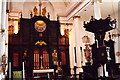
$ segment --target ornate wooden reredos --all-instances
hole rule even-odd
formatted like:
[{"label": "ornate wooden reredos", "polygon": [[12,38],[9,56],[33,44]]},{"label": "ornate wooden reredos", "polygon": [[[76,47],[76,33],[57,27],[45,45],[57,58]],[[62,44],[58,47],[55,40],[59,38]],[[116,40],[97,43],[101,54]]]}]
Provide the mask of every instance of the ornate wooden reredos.
[{"label": "ornate wooden reredos", "polygon": [[[32,70],[35,69],[45,69],[54,68],[53,62],[52,59],[52,54],[54,50],[56,50],[58,55],[58,65],[62,65],[60,66],[67,72],[65,73],[69,73],[69,41],[68,37],[61,36],[60,33],[60,25],[59,20],[55,21],[51,21],[50,19],[45,17],[46,16],[36,16],[32,17],[30,19],[24,18],[22,18],[21,16],[19,25],[20,27],[19,32],[18,34],[10,35],[9,36],[9,53],[10,59],[9,57],[9,62],[12,62],[12,71],[22,70],[22,61],[26,62],[25,63],[25,69],[27,70],[26,74],[28,75],[26,76],[32,76]],[[41,61],[42,59],[42,63]]]}]

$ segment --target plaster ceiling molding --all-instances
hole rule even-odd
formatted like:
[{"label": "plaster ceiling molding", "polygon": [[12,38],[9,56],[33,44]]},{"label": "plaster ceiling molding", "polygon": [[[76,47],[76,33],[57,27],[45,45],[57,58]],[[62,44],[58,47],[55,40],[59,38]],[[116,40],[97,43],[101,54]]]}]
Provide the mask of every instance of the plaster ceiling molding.
[{"label": "plaster ceiling molding", "polygon": [[10,2],[35,2],[39,0],[37,0],[10,0]]},{"label": "plaster ceiling molding", "polygon": [[70,5],[71,1],[72,0],[63,0],[66,7],[68,7]]},{"label": "plaster ceiling molding", "polygon": [[[74,10],[74,8],[78,5],[81,0],[56,0],[58,1],[54,0],[49,0],[52,4],[55,10],[56,14],[57,15],[61,17],[67,17],[72,10]],[[66,4],[67,4],[67,5],[66,6]]]},{"label": "plaster ceiling molding", "polygon": [[[65,21],[69,20],[75,16],[75,15],[79,15],[77,14],[79,13],[86,7],[91,4],[91,0],[82,0],[84,1],[76,2],[75,1],[73,8],[72,8],[68,11],[67,16],[60,17],[60,20],[65,20]],[[76,4],[75,5],[75,3],[76,3]]]}]

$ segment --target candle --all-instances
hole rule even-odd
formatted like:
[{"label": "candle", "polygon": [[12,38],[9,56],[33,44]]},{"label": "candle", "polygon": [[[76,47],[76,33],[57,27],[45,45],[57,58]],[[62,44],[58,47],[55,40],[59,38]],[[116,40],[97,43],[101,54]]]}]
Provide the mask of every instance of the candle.
[{"label": "candle", "polygon": [[23,79],[25,79],[25,70],[24,67],[25,69],[24,65],[24,61],[23,63]]},{"label": "candle", "polygon": [[11,62],[9,62],[9,79],[11,79]]},{"label": "candle", "polygon": [[99,47],[98,44],[98,40],[96,40],[97,49]]}]

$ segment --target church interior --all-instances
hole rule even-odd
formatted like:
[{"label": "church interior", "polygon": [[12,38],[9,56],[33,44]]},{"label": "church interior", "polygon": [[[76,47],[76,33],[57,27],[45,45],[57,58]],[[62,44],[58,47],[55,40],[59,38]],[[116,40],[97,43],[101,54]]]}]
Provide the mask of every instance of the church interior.
[{"label": "church interior", "polygon": [[120,12],[119,14],[120,6],[120,0],[0,0],[0,79],[3,80],[120,80],[120,29],[119,25],[120,21]]}]

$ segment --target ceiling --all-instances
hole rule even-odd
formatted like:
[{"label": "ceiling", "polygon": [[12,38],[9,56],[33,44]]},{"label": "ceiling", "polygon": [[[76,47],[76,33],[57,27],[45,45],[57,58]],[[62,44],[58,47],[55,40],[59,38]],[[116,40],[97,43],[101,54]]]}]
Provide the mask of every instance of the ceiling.
[{"label": "ceiling", "polygon": [[[101,17],[104,18],[105,18],[110,14],[112,18],[118,18],[118,0],[103,0],[100,4],[101,13]],[[94,16],[94,5],[91,4],[89,5],[77,14],[80,15],[82,19],[83,20],[87,21],[90,20],[91,16]]]},{"label": "ceiling", "polygon": [[[81,20],[85,21],[83,20],[88,21],[92,15],[93,17],[94,15],[94,5],[91,4],[92,0],[42,0],[42,7],[47,7],[47,9],[51,14],[53,17],[51,18],[56,19],[56,16],[60,16],[60,19],[64,21],[68,21],[72,19],[73,16],[77,15],[81,16]],[[11,12],[10,16],[16,17],[14,16],[16,15],[19,19],[19,14],[16,14],[21,12],[23,13],[25,17],[30,17],[29,15],[34,7],[34,6],[38,6],[36,7],[39,8],[39,1],[37,0],[12,0],[11,4],[10,2],[9,8]],[[111,14],[113,18],[117,18],[118,3],[119,0],[102,0],[102,2],[100,4],[101,10],[101,14],[103,18],[107,17],[108,14]]]}]

